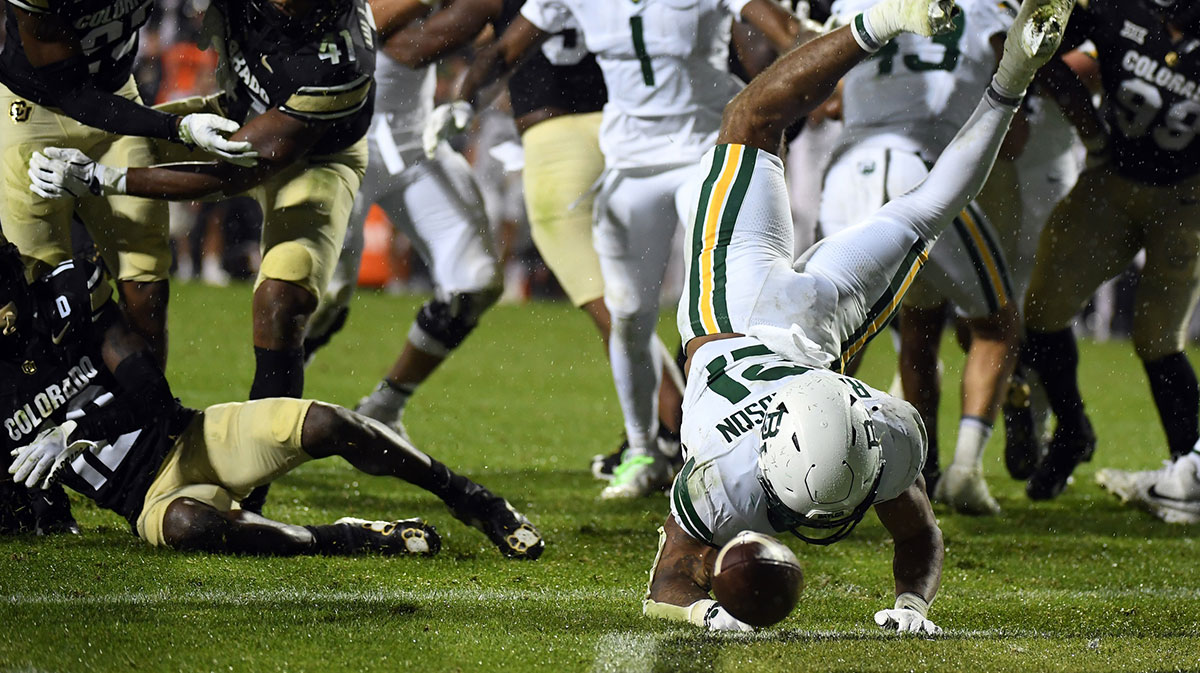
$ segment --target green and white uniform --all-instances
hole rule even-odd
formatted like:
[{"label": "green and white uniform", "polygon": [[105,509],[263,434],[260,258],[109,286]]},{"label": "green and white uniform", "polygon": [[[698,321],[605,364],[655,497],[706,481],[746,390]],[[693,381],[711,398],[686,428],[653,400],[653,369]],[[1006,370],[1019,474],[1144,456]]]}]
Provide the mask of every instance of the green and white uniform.
[{"label": "green and white uniform", "polygon": [[914,483],[925,458],[926,436],[919,416],[910,404],[867,386],[859,380],[823,369],[798,365],[780,357],[754,338],[742,337],[709,342],[694,354],[683,406],[685,418],[682,435],[686,461],[670,492],[672,516],[692,537],[715,546],[721,546],[745,529],[773,535],[779,532],[768,519],[764,493],[758,481],[758,456],[761,443],[760,430],[776,393],[798,377],[830,377],[843,381],[868,406],[885,461],[875,503],[894,499]]}]

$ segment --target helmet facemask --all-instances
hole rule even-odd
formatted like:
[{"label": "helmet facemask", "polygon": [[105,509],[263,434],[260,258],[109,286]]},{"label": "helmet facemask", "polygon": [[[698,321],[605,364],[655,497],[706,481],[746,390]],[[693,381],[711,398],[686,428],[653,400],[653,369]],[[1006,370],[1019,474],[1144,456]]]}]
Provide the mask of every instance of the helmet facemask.
[{"label": "helmet facemask", "polygon": [[[787,530],[811,544],[830,544],[847,536],[873,504],[881,482],[883,463],[881,446],[875,435],[873,421],[866,406],[852,390],[846,379],[830,372],[814,371],[801,376],[777,393],[762,426],[758,476],[770,522],[777,531]],[[833,532],[827,536],[813,537],[798,532],[799,527]]]}]

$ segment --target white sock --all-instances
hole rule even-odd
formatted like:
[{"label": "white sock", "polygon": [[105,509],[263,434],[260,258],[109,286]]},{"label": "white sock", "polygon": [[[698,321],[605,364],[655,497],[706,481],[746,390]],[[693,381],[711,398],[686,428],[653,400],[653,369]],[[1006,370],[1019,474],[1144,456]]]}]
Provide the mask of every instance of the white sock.
[{"label": "white sock", "polygon": [[380,407],[394,413],[397,419],[402,416],[407,403],[415,391],[416,386],[411,384],[395,384],[384,378],[369,396],[370,400]]},{"label": "white sock", "polygon": [[963,416],[960,424],[953,463],[958,466],[970,468],[981,468],[983,453],[993,431],[992,426],[980,418],[973,416]]}]

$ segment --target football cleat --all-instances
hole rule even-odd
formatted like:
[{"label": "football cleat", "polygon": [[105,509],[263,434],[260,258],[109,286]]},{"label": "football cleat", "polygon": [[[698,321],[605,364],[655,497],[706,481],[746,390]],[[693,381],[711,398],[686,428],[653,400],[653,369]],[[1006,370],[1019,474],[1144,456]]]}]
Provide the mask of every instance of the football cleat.
[{"label": "football cleat", "polygon": [[335,521],[335,525],[347,525],[353,529],[357,551],[374,552],[386,555],[406,554],[430,556],[437,554],[441,547],[440,537],[433,526],[418,518],[390,521],[374,521],[351,517],[344,517]]},{"label": "football cleat", "polygon": [[948,504],[955,512],[971,515],[997,515],[1001,513],[1001,507],[990,494],[980,467],[970,468],[952,464],[938,480],[935,489],[935,500]]},{"label": "football cleat", "polygon": [[627,450],[622,461],[614,471],[612,481],[600,494],[600,498],[606,500],[639,498],[659,492],[669,487],[674,474],[669,459],[659,453],[630,455]]},{"label": "football cleat", "polygon": [[996,81],[1010,93],[1024,92],[1031,82],[1037,70],[1051,59],[1057,50],[1064,34],[1071,11],[1077,0],[1025,0],[1021,5],[1019,13],[1008,30],[1003,52],[996,75]]},{"label": "football cleat", "polygon": [[1168,523],[1192,524],[1200,522],[1200,460],[1184,456],[1171,461],[1164,461],[1164,467],[1156,470],[1134,472],[1111,469],[1104,469],[1097,472],[1095,479],[1100,486],[1120,498],[1122,502],[1136,504]]},{"label": "football cleat", "polygon": [[1068,431],[1061,424],[1056,429],[1045,456],[1026,484],[1026,493],[1031,500],[1047,500],[1057,497],[1066,487],[1073,471],[1080,463],[1090,461],[1096,447],[1096,439],[1089,420],[1085,417],[1083,426],[1078,431]]},{"label": "football cleat", "polygon": [[[622,461],[624,452],[629,446],[627,439],[623,437],[621,443],[615,451],[607,455],[597,454],[593,456],[591,464],[592,475],[597,479],[604,481],[611,481],[615,471]],[[668,457],[674,471],[678,471],[684,463],[680,436],[660,427],[657,443],[660,453]]]},{"label": "football cleat", "polygon": [[1028,383],[1014,378],[1010,384],[1007,396],[1003,406],[1003,414],[1005,430],[1005,463],[1010,476],[1017,480],[1027,480],[1035,470],[1043,452],[1039,437],[1037,433],[1031,399],[1031,390]]},{"label": "football cleat", "polygon": [[544,552],[545,544],[541,534],[526,517],[511,506],[505,499],[494,494],[481,485],[470,482],[467,493],[457,506],[450,507],[453,515],[463,523],[484,533],[505,557],[517,559],[535,560]]}]

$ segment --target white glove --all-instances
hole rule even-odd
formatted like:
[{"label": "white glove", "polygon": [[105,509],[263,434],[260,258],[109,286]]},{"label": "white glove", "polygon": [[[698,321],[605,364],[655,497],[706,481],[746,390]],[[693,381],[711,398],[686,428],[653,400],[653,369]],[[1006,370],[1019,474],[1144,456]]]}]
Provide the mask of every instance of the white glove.
[{"label": "white glove", "polygon": [[897,597],[894,609],[881,610],[875,613],[874,618],[875,623],[885,629],[894,630],[900,633],[913,633],[929,635],[936,635],[941,633],[941,629],[926,617],[929,605],[924,598],[913,593],[906,592]]},{"label": "white glove", "polygon": [[13,450],[10,455],[16,456],[8,470],[15,483],[23,483],[28,488],[39,487],[43,489],[49,488],[59,470],[86,449],[98,447],[96,443],[86,440],[70,441],[70,435],[77,427],[75,421],[69,420],[62,424],[42,431],[31,443]]},{"label": "white glove", "polygon": [[94,161],[78,149],[47,147],[41,152],[35,152],[31,158],[28,175],[31,180],[30,189],[42,197],[53,199],[69,196],[78,197],[88,195],[103,196],[125,193],[126,169],[105,166]]},{"label": "white glove", "polygon": [[443,139],[448,138],[463,132],[469,125],[473,116],[473,109],[470,104],[464,101],[459,100],[436,107],[431,113],[425,125],[422,138],[425,153],[428,158],[432,158],[436,151],[437,147]]},{"label": "white glove", "polygon": [[241,127],[238,123],[217,115],[204,113],[196,113],[183,116],[178,129],[180,138],[185,144],[194,145],[231,163],[245,167],[255,166],[259,155],[248,141],[231,141],[226,136],[235,132]]},{"label": "white glove", "polygon": [[722,606],[714,601],[705,614],[703,620],[705,628],[712,631],[726,631],[749,632],[753,631],[753,627],[735,618]]}]

